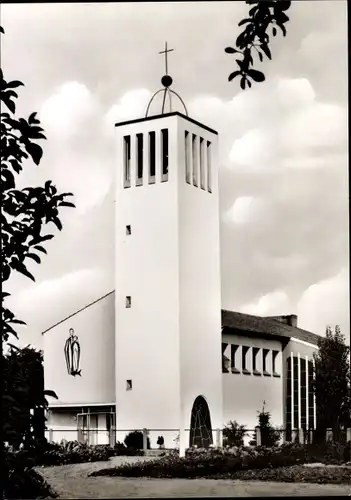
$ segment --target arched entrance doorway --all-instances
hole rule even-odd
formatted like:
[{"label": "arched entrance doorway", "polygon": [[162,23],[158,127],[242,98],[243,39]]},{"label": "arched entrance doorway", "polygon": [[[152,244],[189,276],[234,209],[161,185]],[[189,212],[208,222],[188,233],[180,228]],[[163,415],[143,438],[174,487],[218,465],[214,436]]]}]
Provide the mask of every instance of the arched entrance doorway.
[{"label": "arched entrance doorway", "polygon": [[211,420],[210,413],[208,405],[206,401],[203,396],[198,396],[195,400],[192,409],[191,415],[190,436],[189,447],[196,446],[199,448],[208,448],[213,442]]}]

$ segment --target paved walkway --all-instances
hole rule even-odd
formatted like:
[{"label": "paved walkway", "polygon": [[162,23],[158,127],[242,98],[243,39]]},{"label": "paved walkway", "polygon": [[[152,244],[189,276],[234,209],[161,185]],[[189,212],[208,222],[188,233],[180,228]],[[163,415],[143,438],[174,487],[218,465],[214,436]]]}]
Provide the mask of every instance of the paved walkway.
[{"label": "paved walkway", "polygon": [[[123,462],[136,462],[136,457],[114,457],[108,462],[100,462],[59,466],[43,468],[37,468],[50,484],[59,494],[61,498],[83,499],[88,498],[121,498],[130,497],[135,498],[198,497],[276,496],[288,495],[299,496],[351,495],[351,485],[327,485],[296,483],[286,483],[251,481],[216,480],[212,479],[163,479],[104,477],[86,477],[94,470],[119,465]],[[141,457],[140,460],[151,459]]]}]

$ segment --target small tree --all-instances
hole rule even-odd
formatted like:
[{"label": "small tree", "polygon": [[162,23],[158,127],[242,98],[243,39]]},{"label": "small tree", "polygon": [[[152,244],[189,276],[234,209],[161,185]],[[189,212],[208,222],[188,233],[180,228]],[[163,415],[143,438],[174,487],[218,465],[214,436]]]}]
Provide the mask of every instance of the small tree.
[{"label": "small tree", "polygon": [[350,418],[351,407],[350,390],[350,347],[345,344],[345,339],[342,334],[339,326],[335,326],[335,332],[328,326],[326,330],[326,337],[318,340],[318,352],[314,354],[315,367],[314,372],[313,390],[316,396],[317,424],[318,433],[324,434],[326,428],[332,428],[334,432],[334,436],[337,437],[340,430],[340,425],[348,425]]},{"label": "small tree", "polygon": [[229,421],[225,427],[223,431],[223,446],[237,446],[239,447],[244,445],[244,438],[248,433],[245,425],[240,425],[235,421]]},{"label": "small tree", "polygon": [[[277,446],[280,440],[280,432],[273,427],[271,423],[271,416],[270,412],[265,411],[265,406],[266,402],[264,400],[262,410],[257,412],[258,414],[258,426],[260,427],[261,439],[261,445],[263,446],[272,447]],[[256,446],[257,442],[256,437],[250,442],[250,445]]]}]

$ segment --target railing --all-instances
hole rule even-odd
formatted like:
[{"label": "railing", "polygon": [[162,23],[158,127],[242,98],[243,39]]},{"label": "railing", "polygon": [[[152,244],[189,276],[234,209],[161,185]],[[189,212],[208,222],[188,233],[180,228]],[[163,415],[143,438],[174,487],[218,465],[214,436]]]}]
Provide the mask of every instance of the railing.
[{"label": "railing", "polygon": [[[71,441],[78,441],[93,445],[103,444],[113,446],[118,442],[123,442],[128,433],[134,431],[138,431],[142,433],[143,437],[143,449],[145,452],[158,450],[179,448],[179,429],[117,429],[113,428],[109,429],[93,428],[87,429],[67,428],[51,429],[46,430],[46,437],[50,442]],[[296,429],[283,429],[279,428],[274,430],[277,444],[282,444],[288,442],[292,442],[302,444],[310,444],[316,441],[316,430]],[[268,444],[267,438],[269,439],[265,430],[258,426],[254,429],[245,429],[245,433],[242,437],[245,445],[253,443],[257,446]],[[214,429],[212,432],[212,446],[219,447],[225,446],[226,438],[222,436],[224,429]],[[339,441],[351,441],[351,427],[340,431]],[[187,448],[190,440],[190,429],[184,429],[183,449],[185,442]],[[326,441],[333,441],[333,433],[331,429],[327,429],[325,437]],[[160,436],[164,439],[161,440],[162,444],[158,443]]]}]

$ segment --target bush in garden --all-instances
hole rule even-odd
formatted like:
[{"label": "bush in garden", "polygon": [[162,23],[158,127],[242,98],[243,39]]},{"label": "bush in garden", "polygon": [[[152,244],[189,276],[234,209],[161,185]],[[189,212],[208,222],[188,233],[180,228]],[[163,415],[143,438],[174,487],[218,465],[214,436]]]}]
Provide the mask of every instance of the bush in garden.
[{"label": "bush in garden", "polygon": [[[143,450],[143,433],[140,431],[132,431],[125,437],[124,442],[127,447],[136,449]],[[147,448],[150,449],[150,440],[148,436],[147,439]]]},{"label": "bush in garden", "polygon": [[244,438],[248,433],[245,425],[240,425],[235,421],[229,421],[225,427],[223,431],[223,446],[244,446]]},{"label": "bush in garden", "polygon": [[268,447],[262,446],[254,448],[250,447],[233,447],[225,449],[187,449],[184,459],[174,452],[159,459],[123,465],[119,467],[100,470],[93,472],[90,476],[115,476],[138,477],[173,478],[185,478],[210,477],[227,474],[231,477],[245,471],[254,470],[279,469],[319,461],[330,463],[325,455],[327,448],[317,450],[310,445],[304,446],[290,443],[280,446]]},{"label": "bush in garden", "polygon": [[114,447],[114,456],[142,456],[144,455],[144,451],[139,449],[127,447],[124,443],[119,442],[118,441]]},{"label": "bush in garden", "polygon": [[7,499],[49,498],[56,498],[58,495],[48,484],[39,473],[32,468],[35,464],[35,460],[28,457],[28,453],[13,452],[3,447],[2,479],[3,491],[3,497]]}]

